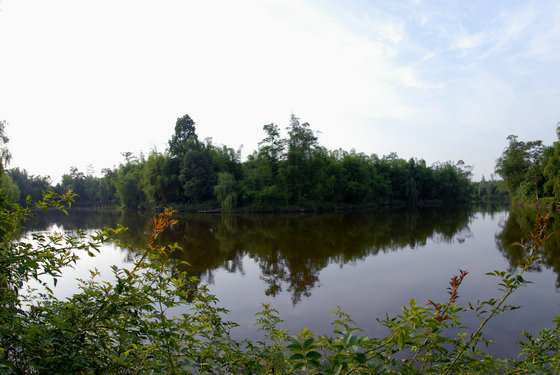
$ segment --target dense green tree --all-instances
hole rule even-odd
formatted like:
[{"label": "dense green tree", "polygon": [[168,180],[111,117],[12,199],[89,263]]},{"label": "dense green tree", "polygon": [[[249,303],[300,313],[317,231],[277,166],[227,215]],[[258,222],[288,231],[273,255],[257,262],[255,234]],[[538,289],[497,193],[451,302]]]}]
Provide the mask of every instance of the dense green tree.
[{"label": "dense green tree", "polygon": [[0,171],[4,171],[11,159],[11,154],[8,149],[7,146],[9,139],[6,134],[6,130],[7,122],[3,119],[0,123]]},{"label": "dense green tree", "polygon": [[237,202],[236,182],[234,175],[228,172],[220,172],[218,175],[218,183],[214,189],[215,193],[223,211],[226,212],[230,212],[236,206]]},{"label": "dense green tree", "polygon": [[[434,188],[435,184],[434,177],[434,169],[427,167],[426,162],[423,160],[411,159],[408,162],[409,174],[411,178],[408,183],[411,184],[413,179],[416,189],[409,187],[408,196],[407,202],[414,199],[415,189],[418,195],[418,205],[422,202],[429,201],[436,199]],[[409,205],[415,205],[410,203],[409,203]]]},{"label": "dense green tree", "polygon": [[288,142],[288,146],[289,152],[300,151],[306,159],[310,156],[312,151],[318,144],[318,139],[314,132],[311,129],[309,123],[306,122],[301,124],[298,118],[292,113],[290,120],[290,125],[287,129],[289,137]]},{"label": "dense green tree", "polygon": [[392,152],[376,162],[376,170],[380,177],[380,181],[387,181],[390,185],[382,192],[385,194],[381,194],[380,198],[393,204],[400,203],[402,204],[406,202],[406,185],[409,180],[407,162],[399,157],[396,153]]},{"label": "dense green tree", "polygon": [[25,206],[27,197],[29,197],[33,201],[38,201],[41,199],[43,191],[52,190],[51,182],[49,177],[29,175],[26,170],[18,168],[13,168],[7,171],[11,178],[18,187],[20,194],[19,203]]},{"label": "dense green tree", "polygon": [[130,154],[124,153],[125,159],[125,164],[120,164],[114,179],[114,183],[116,190],[116,194],[120,201],[122,207],[129,209],[138,209],[145,206],[146,198],[141,183],[143,171],[142,169],[144,161],[142,157],[140,158],[130,157]]},{"label": "dense green tree", "polygon": [[540,197],[546,194],[550,195],[554,194],[555,166],[557,162],[555,156],[555,152],[554,147],[546,147],[541,140],[524,142],[518,140],[517,136],[511,135],[508,137],[509,143],[496,163],[496,171],[503,179],[510,194],[515,200],[522,201],[538,201]]},{"label": "dense green tree", "polygon": [[474,183],[475,199],[477,203],[501,203],[501,204],[510,202],[510,196],[503,180],[495,180],[492,174],[490,180],[486,180],[483,175],[480,182]]},{"label": "dense green tree", "polygon": [[119,200],[116,189],[115,184],[117,173],[115,169],[106,168],[102,170],[103,177],[98,180],[98,185],[99,189],[98,196],[100,206],[110,207],[114,207],[119,205]]},{"label": "dense green tree", "polygon": [[501,176],[510,192],[515,192],[527,177],[527,174],[530,167],[530,161],[526,143],[518,140],[518,136],[511,135],[506,138],[509,142],[508,147],[505,148],[501,156],[497,160],[495,170]]},{"label": "dense green tree", "polygon": [[332,158],[327,149],[323,147],[317,147],[313,150],[313,154],[310,163],[310,167],[311,175],[309,176],[311,188],[310,195],[310,199],[321,204],[328,203],[338,203],[337,190],[337,176],[339,179],[343,172],[338,168],[338,170],[335,166],[336,161]]},{"label": "dense green tree", "polygon": [[175,127],[175,131],[169,143],[169,150],[170,154],[174,157],[182,157],[187,151],[189,149],[194,146],[195,148],[199,141],[196,132],[195,123],[188,114],[182,117],[177,119]]},{"label": "dense green tree", "polygon": [[241,159],[241,149],[236,151],[232,148],[227,147],[223,145],[219,147],[213,145],[208,141],[206,144],[206,148],[209,153],[217,166],[218,170],[232,174],[236,180],[241,180],[243,177],[243,170],[240,159]]},{"label": "dense green tree", "polygon": [[14,203],[20,201],[20,190],[18,186],[12,179],[10,175],[4,171],[0,175],[0,194],[3,194],[8,202]]},{"label": "dense green tree", "polygon": [[218,173],[218,166],[216,162],[212,157],[210,150],[207,146],[201,146],[200,148],[188,151],[184,156],[181,162],[180,169],[179,180],[182,184],[187,202],[192,203],[198,203],[214,199],[214,187],[217,183]]},{"label": "dense green tree", "polygon": [[[5,133],[6,121],[0,121],[0,209],[4,208],[9,205],[9,203],[19,200],[19,189],[10,176],[6,174],[5,169],[10,161],[11,155],[7,147],[9,140]],[[0,228],[0,235],[5,231]]]},{"label": "dense green tree", "polygon": [[[188,204],[194,207],[211,207],[218,203],[226,210],[238,206],[266,210],[277,210],[289,206],[308,209],[358,205],[367,206],[386,204],[415,207],[440,202],[455,204],[469,202],[473,191],[470,170],[464,163],[438,163],[428,168],[424,160],[404,160],[394,153],[381,157],[352,151],[336,150],[330,151],[319,145],[317,135],[307,122],[301,123],[298,117],[291,114],[286,138],[282,138],[279,127],[273,123],[262,126],[265,135],[258,148],[241,163],[241,151],[223,145],[215,146],[210,139],[199,141],[193,120],[187,115],[177,119],[174,133],[169,141],[169,148],[163,154],[154,150],[145,158],[142,154],[136,156],[129,152],[123,153],[125,161],[116,168],[103,170],[103,178],[94,177],[92,171],[84,173],[73,167],[57,187],[57,192],[62,193],[69,189],[79,195],[76,204],[80,206],[120,206],[132,209],[145,208],[174,203]],[[548,175],[556,159],[552,147],[541,152],[538,144],[531,148],[531,143],[523,144],[521,155],[527,164],[522,179],[540,187],[538,193],[555,190],[553,183],[544,184]],[[35,200],[40,199],[40,192],[49,188],[49,181],[31,176],[16,169],[10,175],[21,191],[22,201],[28,194]],[[512,149],[518,146],[517,140],[512,138]],[[5,149],[4,160],[9,160],[9,153]],[[504,157],[504,165],[509,165],[510,159]],[[0,137],[0,146],[8,140]],[[484,188],[477,186],[477,192]]]},{"label": "dense green tree", "polygon": [[77,194],[76,205],[89,207],[98,205],[99,201],[98,196],[99,191],[98,180],[94,178],[91,172],[86,174],[80,171],[75,167],[71,167],[69,173],[63,175],[61,183],[57,187],[57,191],[60,193],[71,189],[73,193]]},{"label": "dense green tree", "polygon": [[311,129],[308,123],[301,124],[296,116],[291,114],[290,125],[287,129],[289,137],[287,141],[288,149],[285,159],[280,165],[278,170],[279,186],[286,191],[286,195],[289,203],[294,205],[298,205],[303,203],[309,201],[312,188],[312,184],[313,178],[308,178],[314,174],[313,166],[310,161],[314,151],[318,144],[316,135]]},{"label": "dense green tree", "polygon": [[436,197],[446,203],[457,204],[463,204],[471,201],[473,192],[470,182],[470,167],[466,167],[462,161],[456,163],[450,162],[436,164],[434,177],[436,184]]},{"label": "dense green tree", "polygon": [[278,126],[272,123],[263,126],[266,136],[259,144],[259,156],[267,160],[268,162],[272,178],[276,177],[278,169],[278,164],[284,153],[286,141],[280,137],[280,131]]},{"label": "dense green tree", "polygon": [[558,198],[560,197],[560,122],[557,126],[557,133],[558,139],[549,150],[549,156],[543,170],[543,174],[547,180],[545,185],[549,194]]},{"label": "dense green tree", "polygon": [[345,187],[343,198],[344,202],[354,204],[363,203],[366,199],[370,198],[370,191],[372,174],[367,161],[367,157],[363,154],[357,154],[353,149],[351,153],[345,153],[342,159],[343,181]]},{"label": "dense green tree", "polygon": [[541,140],[535,141],[527,142],[527,152],[530,164],[528,171],[528,176],[533,184],[534,192],[536,200],[537,202],[539,199],[539,192],[542,188],[543,182],[543,153],[545,148]]},{"label": "dense green tree", "polygon": [[148,156],[142,168],[142,185],[144,193],[149,203],[156,206],[166,203],[175,202],[180,202],[183,198],[183,190],[178,178],[179,176],[179,163],[177,159],[171,158],[167,155],[153,150]]}]

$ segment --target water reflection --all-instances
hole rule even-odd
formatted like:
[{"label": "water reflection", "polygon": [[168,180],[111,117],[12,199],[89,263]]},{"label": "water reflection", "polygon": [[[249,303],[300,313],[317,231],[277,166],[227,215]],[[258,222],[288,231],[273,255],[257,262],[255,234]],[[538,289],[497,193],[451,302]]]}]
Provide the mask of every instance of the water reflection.
[{"label": "water reflection", "polygon": [[[469,225],[474,213],[466,210],[446,210],[426,209],[413,212],[405,211],[384,211],[339,213],[316,215],[191,215],[179,216],[179,223],[175,225],[162,237],[162,241],[177,242],[184,250],[173,255],[191,264],[187,272],[205,282],[213,283],[215,270],[222,269],[235,273],[244,274],[242,259],[247,256],[253,259],[260,269],[260,278],[267,283],[266,295],[273,297],[283,292],[283,284],[295,305],[303,298],[310,296],[313,289],[318,285],[320,272],[330,264],[344,265],[357,262],[380,252],[384,253],[406,248],[416,249],[426,245],[428,240],[438,243],[463,242],[472,235]],[[137,247],[143,246],[146,234],[151,228],[151,215],[117,211],[101,211],[73,210],[68,216],[59,212],[39,213],[36,221],[30,220],[26,226],[29,231],[44,230],[53,225],[59,228],[93,230],[120,225],[129,228],[120,239]],[[533,229],[536,211],[512,209],[507,219],[500,224],[500,229],[495,238],[496,246],[510,265],[510,272],[518,267],[523,258],[523,249],[514,243],[526,240]],[[556,275],[560,275],[560,223],[554,214],[549,222],[549,231],[553,232],[541,255],[542,261],[532,267],[532,271],[540,272],[543,267],[552,269]],[[482,211],[482,217],[495,214],[494,210]],[[556,286],[560,288],[560,276],[557,276]]]},{"label": "water reflection", "polygon": [[[237,338],[262,339],[255,332],[253,314],[260,309],[260,302],[272,303],[284,320],[283,327],[294,332],[306,327],[320,333],[330,333],[329,312],[341,305],[371,337],[388,334],[377,323],[376,318],[399,314],[401,306],[413,297],[420,303],[429,299],[446,301],[445,289],[450,278],[460,267],[469,270],[469,280],[462,286],[461,301],[467,302],[496,296],[496,280],[483,274],[494,269],[515,268],[522,259],[521,249],[510,244],[528,236],[532,229],[536,213],[529,211],[497,212],[491,209],[475,213],[467,211],[420,210],[416,212],[383,211],[318,215],[186,215],[162,237],[162,241],[178,242],[184,250],[174,255],[192,264],[186,271],[205,282],[216,283],[209,288],[230,311],[229,319],[238,322]],[[535,335],[542,327],[552,327],[551,323],[558,312],[558,295],[554,285],[559,286],[560,260],[560,228],[554,217],[551,230],[555,231],[542,254],[543,263],[528,277],[533,283],[513,294],[509,303],[526,307],[495,318],[485,328],[485,334],[498,343],[490,348],[489,352],[500,357],[510,357],[518,352],[516,342],[524,338],[518,333],[522,328]],[[56,223],[56,228],[67,230],[76,227],[93,230],[119,224],[129,227],[122,240],[141,247],[151,224],[151,215],[111,212],[72,211],[69,216],[53,214],[29,225],[32,230],[43,230]],[[123,258],[123,254],[118,252],[110,259],[111,252],[104,248],[98,258],[108,266]],[[465,325],[472,328],[478,325],[475,316],[466,316]]]},{"label": "water reflection", "polygon": [[[190,263],[189,274],[209,283],[213,283],[215,271],[221,268],[233,273],[244,273],[242,259],[247,256],[253,259],[260,269],[260,278],[267,283],[266,295],[273,297],[283,292],[283,284],[294,305],[310,295],[319,282],[320,272],[332,263],[341,266],[360,261],[370,256],[406,248],[416,249],[426,245],[428,240],[441,243],[455,242],[462,243],[472,235],[468,225],[474,213],[464,210],[444,210],[426,209],[413,212],[405,211],[389,211],[338,213],[317,215],[188,215],[179,217],[180,221],[161,237],[163,241],[177,242],[184,250],[174,256]],[[129,228],[121,240],[141,247],[151,224],[149,215],[113,212],[72,211],[70,216],[53,214],[48,220],[66,228],[77,227],[83,229],[100,228],[120,224]],[[30,230],[37,230],[43,218],[38,224],[31,224]]]},{"label": "water reflection", "polygon": [[[511,209],[508,220],[504,222],[499,233],[496,236],[496,243],[497,247],[509,263],[511,271],[518,267],[523,260],[524,256],[524,250],[518,245],[514,245],[530,239],[530,234],[533,230],[535,221],[538,212],[534,210],[529,210]],[[548,233],[552,233],[540,254],[540,261],[531,267],[531,271],[541,272],[543,267],[552,269],[557,276],[556,287],[560,287],[560,223],[557,219],[558,215],[553,213],[549,221],[548,229]]]}]

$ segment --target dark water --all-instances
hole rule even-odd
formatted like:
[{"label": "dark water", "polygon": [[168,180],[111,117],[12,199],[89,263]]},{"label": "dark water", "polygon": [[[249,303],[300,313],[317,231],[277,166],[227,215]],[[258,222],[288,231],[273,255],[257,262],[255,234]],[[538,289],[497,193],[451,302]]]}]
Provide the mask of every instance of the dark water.
[{"label": "dark water", "polygon": [[[499,296],[496,280],[483,274],[492,270],[513,270],[523,257],[520,248],[508,245],[528,236],[534,220],[534,212],[500,212],[489,213],[460,210],[422,210],[417,212],[401,212],[387,211],[314,215],[197,215],[179,216],[180,222],[165,235],[165,240],[179,243],[184,250],[178,256],[190,263],[189,273],[200,278],[230,311],[229,318],[241,325],[232,332],[235,337],[260,338],[254,327],[254,314],[261,310],[261,303],[269,303],[280,312],[285,327],[295,334],[301,328],[308,327],[318,333],[330,333],[331,312],[340,306],[371,336],[388,334],[375,318],[398,314],[401,306],[413,298],[421,305],[429,299],[444,302],[449,279],[461,269],[470,271],[459,292],[461,302]],[[508,302],[524,307],[495,318],[485,329],[486,337],[496,341],[490,348],[490,352],[499,356],[516,355],[516,341],[521,340],[520,329],[535,333],[542,327],[553,327],[552,318],[560,313],[560,298],[557,289],[560,266],[560,227],[549,241],[543,253],[543,262],[532,270],[527,277],[532,283],[513,294]],[[145,234],[150,228],[150,217],[129,213],[74,211],[67,217],[63,215],[46,215],[30,227],[30,231],[70,230],[75,227],[92,231],[107,226],[125,225],[129,228],[124,240],[141,246]],[[109,244],[96,259],[86,259],[59,284],[61,297],[77,290],[72,278],[87,276],[86,270],[95,267],[106,271],[112,264],[125,265],[132,255]],[[476,327],[475,317],[467,314],[464,322],[471,327]]]}]

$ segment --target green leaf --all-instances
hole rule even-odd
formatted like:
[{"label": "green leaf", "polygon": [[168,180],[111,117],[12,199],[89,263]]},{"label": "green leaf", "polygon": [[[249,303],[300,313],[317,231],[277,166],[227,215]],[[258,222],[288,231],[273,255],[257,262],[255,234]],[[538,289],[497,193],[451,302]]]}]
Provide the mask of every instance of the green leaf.
[{"label": "green leaf", "polygon": [[403,332],[402,332],[398,334],[397,339],[398,344],[401,350],[403,350],[405,345],[405,336]]},{"label": "green leaf", "polygon": [[341,371],[343,366],[340,364],[338,364],[333,367],[333,374],[336,375],[340,374],[340,370]]},{"label": "green leaf", "polygon": [[367,362],[367,358],[365,354],[363,353],[355,353],[354,356],[355,360],[360,363],[362,363],[362,364]]},{"label": "green leaf", "polygon": [[304,342],[303,347],[304,350],[308,350],[312,347],[315,340],[314,338],[309,338]]},{"label": "green leaf", "polygon": [[302,347],[302,345],[301,340],[300,340],[296,337],[293,336],[289,336],[288,339],[295,345],[299,345],[297,346]]},{"label": "green leaf", "polygon": [[307,353],[305,357],[306,359],[317,360],[321,358],[321,354],[315,351],[311,351]]},{"label": "green leaf", "polygon": [[352,336],[352,332],[347,332],[342,341],[346,346],[349,343],[350,339]]},{"label": "green leaf", "polygon": [[299,344],[291,344],[285,347],[291,351],[301,351],[302,348],[301,347]]},{"label": "green leaf", "polygon": [[296,353],[289,357],[291,358],[288,359],[293,360],[300,360],[306,358],[300,353]]}]

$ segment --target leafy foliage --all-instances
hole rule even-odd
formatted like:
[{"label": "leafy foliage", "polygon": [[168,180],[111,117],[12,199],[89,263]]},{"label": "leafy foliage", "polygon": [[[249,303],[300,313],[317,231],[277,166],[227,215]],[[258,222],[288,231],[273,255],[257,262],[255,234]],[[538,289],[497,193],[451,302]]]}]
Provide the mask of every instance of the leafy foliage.
[{"label": "leafy foliage", "polygon": [[557,129],[558,140],[550,146],[545,146],[541,140],[527,141],[520,141],[516,135],[507,136],[509,143],[496,162],[496,172],[503,178],[506,188],[515,201],[524,202],[539,202],[544,198],[544,204],[560,202],[560,122]]},{"label": "leafy foliage", "polygon": [[[214,208],[219,204],[226,212],[240,208],[260,211],[333,209],[337,207],[372,206],[386,205],[416,207],[441,204],[452,205],[464,205],[472,201],[474,191],[469,167],[461,161],[440,163],[428,167],[424,160],[411,159],[407,161],[392,153],[381,158],[374,154],[368,155],[356,151],[328,150],[319,144],[318,135],[307,122],[300,123],[299,118],[292,114],[284,138],[277,124],[263,125],[264,137],[256,150],[242,163],[240,150],[213,144],[211,139],[199,140],[193,119],[187,115],[177,119],[174,133],[169,141],[169,149],[162,153],[152,150],[146,159],[142,154],[137,157],[128,152],[123,153],[125,160],[116,168],[103,170],[104,177],[94,177],[92,169],[84,173],[72,167],[53,190],[62,193],[70,189],[79,195],[75,206],[94,207],[120,206],[129,209],[153,208],[171,204],[184,206]],[[24,203],[29,194],[34,201],[40,199],[40,192],[52,189],[48,178],[28,176],[26,172],[15,169],[9,173],[21,192],[20,203]]]}]

